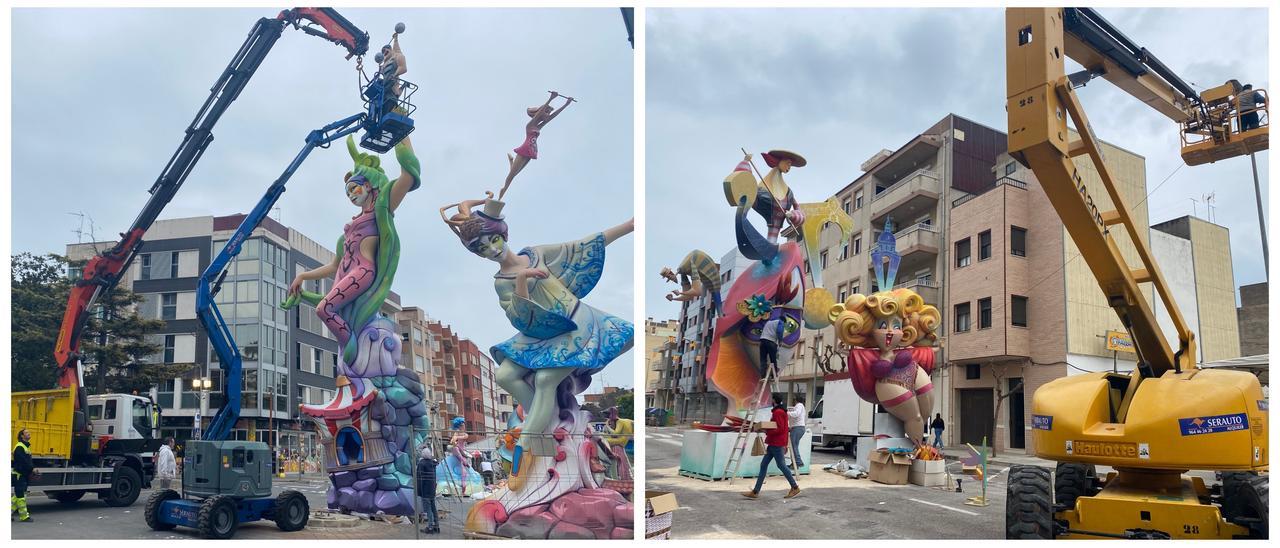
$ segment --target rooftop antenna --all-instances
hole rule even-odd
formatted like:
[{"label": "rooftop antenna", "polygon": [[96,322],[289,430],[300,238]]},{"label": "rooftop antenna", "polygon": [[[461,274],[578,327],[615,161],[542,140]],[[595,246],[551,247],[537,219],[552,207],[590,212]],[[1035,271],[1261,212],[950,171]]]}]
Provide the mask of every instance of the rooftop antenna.
[{"label": "rooftop antenna", "polygon": [[1198,217],[1198,210],[1197,208],[1198,200],[1189,197],[1188,199],[1192,202],[1193,206],[1193,217]]},{"label": "rooftop antenna", "polygon": [[1215,206],[1213,204],[1215,200],[1215,196],[1216,192],[1212,192],[1208,194],[1203,196],[1204,201],[1206,205],[1206,213],[1210,222],[1215,222],[1214,213]]}]

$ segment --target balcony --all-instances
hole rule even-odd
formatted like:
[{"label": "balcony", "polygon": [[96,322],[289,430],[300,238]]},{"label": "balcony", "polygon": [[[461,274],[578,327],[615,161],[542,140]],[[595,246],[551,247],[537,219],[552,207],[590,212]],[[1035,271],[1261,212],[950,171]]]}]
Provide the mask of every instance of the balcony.
[{"label": "balcony", "polygon": [[937,202],[943,191],[942,181],[938,174],[928,169],[919,169],[893,183],[871,198],[871,222],[875,225],[882,225],[887,216],[891,215],[898,219],[914,219],[935,209]]},{"label": "balcony", "polygon": [[923,299],[925,303],[937,306],[941,306],[940,295],[940,284],[929,276],[894,285],[894,289],[911,289],[920,295]]},{"label": "balcony", "polygon": [[910,255],[918,253],[923,253],[936,256],[943,245],[943,240],[938,228],[930,224],[918,223],[895,233],[897,253],[905,259]]}]

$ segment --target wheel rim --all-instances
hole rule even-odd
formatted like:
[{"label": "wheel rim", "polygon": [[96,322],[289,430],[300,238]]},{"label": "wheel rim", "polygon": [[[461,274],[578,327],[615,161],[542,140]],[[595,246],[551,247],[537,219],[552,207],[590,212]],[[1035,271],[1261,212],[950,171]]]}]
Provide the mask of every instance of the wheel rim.
[{"label": "wheel rim", "polygon": [[224,508],[216,514],[215,525],[215,529],[220,533],[224,533],[228,532],[233,521],[233,513],[229,508]]},{"label": "wheel rim", "polygon": [[300,523],[302,516],[302,504],[294,498],[288,506],[288,516],[291,523]]},{"label": "wheel rim", "polygon": [[121,475],[120,481],[117,482],[117,486],[116,493],[117,497],[122,498],[126,497],[133,491],[131,480],[127,477]]}]

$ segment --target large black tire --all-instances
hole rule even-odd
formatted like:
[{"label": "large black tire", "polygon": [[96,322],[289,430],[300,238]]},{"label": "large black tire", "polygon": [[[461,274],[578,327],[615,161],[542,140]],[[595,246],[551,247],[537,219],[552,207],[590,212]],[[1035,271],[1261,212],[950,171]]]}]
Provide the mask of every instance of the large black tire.
[{"label": "large black tire", "polygon": [[109,507],[122,507],[131,505],[136,501],[140,494],[142,486],[142,479],[139,473],[134,469],[124,465],[120,465],[113,476],[112,485],[101,497]]},{"label": "large black tire", "polygon": [[1268,477],[1247,473],[1232,473],[1233,477],[1223,474],[1223,506],[1224,516],[1228,521],[1250,527],[1249,539],[1269,539],[1268,517],[1269,518],[1268,504],[1269,486]]},{"label": "large black tire", "polygon": [[1057,464],[1054,477],[1054,495],[1056,504],[1071,509],[1075,508],[1076,499],[1082,496],[1091,496],[1095,494],[1096,479],[1097,475],[1095,465],[1062,462]]},{"label": "large black tire", "polygon": [[276,498],[273,513],[274,521],[280,530],[288,532],[304,529],[309,520],[309,503],[302,493],[291,490],[281,492]]},{"label": "large black tire", "polygon": [[179,492],[171,489],[166,489],[154,493],[148,500],[145,507],[145,520],[147,524],[152,530],[161,531],[174,529],[177,524],[167,523],[161,520],[159,512],[163,502],[180,498]]},{"label": "large black tire", "polygon": [[57,491],[49,493],[49,496],[59,502],[65,504],[71,504],[79,501],[87,492],[83,490],[71,490],[67,491]]},{"label": "large black tire", "polygon": [[1007,481],[1007,491],[1005,525],[1007,539],[1054,539],[1053,505],[1050,471],[1042,467],[1015,465],[1010,470]]},{"label": "large black tire", "polygon": [[237,507],[233,498],[223,495],[219,495],[208,498],[201,504],[197,519],[197,528],[203,538],[212,539],[228,539],[233,535],[238,525]]}]

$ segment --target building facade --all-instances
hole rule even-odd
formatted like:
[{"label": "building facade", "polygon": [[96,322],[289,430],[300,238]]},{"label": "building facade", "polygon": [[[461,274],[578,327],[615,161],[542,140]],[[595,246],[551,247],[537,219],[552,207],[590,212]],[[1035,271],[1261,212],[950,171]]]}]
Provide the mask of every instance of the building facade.
[{"label": "building facade", "polygon": [[[264,441],[282,449],[315,450],[319,440],[309,422],[299,418],[298,405],[323,403],[334,397],[338,342],[305,302],[289,312],[279,307],[295,274],[333,261],[333,251],[293,229],[268,218],[244,242],[240,253],[230,264],[215,301],[241,352],[243,372],[241,414],[232,435],[235,439]],[[159,220],[153,224],[137,257],[119,283],[145,298],[138,306],[140,316],[164,321],[166,325],[149,339],[163,349],[150,359],[160,363],[193,364],[188,373],[154,387],[155,396],[163,411],[161,433],[181,441],[196,437],[222,405],[225,383],[217,358],[195,316],[195,291],[198,278],[244,219],[244,215]],[[113,243],[68,244],[67,257],[85,260]],[[382,310],[390,315],[399,310],[399,296],[391,292]],[[327,292],[331,280],[306,282],[307,290]],[[212,387],[200,391],[192,381],[208,378]]]},{"label": "building facade", "polygon": [[679,324],[678,320],[655,321],[651,318],[647,318],[645,326],[645,345],[646,357],[645,370],[646,380],[645,401],[646,407],[667,407],[670,403],[673,390],[670,380],[669,364],[664,358],[664,349],[669,342],[674,342]]},{"label": "building facade", "polygon": [[1268,282],[1240,286],[1240,299],[1241,305],[1237,310],[1237,318],[1240,341],[1240,356],[1252,356],[1269,354],[1268,335]]}]

